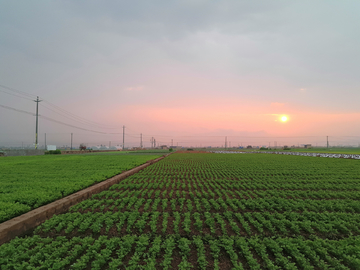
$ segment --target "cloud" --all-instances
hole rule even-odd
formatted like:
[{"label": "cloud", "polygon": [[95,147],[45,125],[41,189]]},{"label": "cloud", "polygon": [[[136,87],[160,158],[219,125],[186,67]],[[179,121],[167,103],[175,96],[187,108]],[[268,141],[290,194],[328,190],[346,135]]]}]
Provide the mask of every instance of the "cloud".
[{"label": "cloud", "polygon": [[126,91],[141,91],[145,88],[142,86],[133,86],[125,88]]}]

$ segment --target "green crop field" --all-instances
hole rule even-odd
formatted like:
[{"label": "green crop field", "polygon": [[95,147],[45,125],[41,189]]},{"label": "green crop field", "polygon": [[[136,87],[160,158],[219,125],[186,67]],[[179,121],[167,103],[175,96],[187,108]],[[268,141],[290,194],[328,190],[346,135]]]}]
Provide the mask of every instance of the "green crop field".
[{"label": "green crop field", "polygon": [[0,269],[360,269],[360,161],[352,160],[276,155],[175,153],[104,191],[72,207],[69,212],[55,216],[36,228],[33,233],[0,246]]},{"label": "green crop field", "polygon": [[145,150],[127,151],[118,151],[100,152],[95,151],[91,152],[88,152],[84,151],[84,154],[89,155],[121,155],[126,154],[131,155],[129,154],[136,155],[142,154],[140,155],[149,154],[157,155],[168,154],[170,150],[166,149],[143,149]]},{"label": "green crop field", "polygon": [[122,172],[142,164],[149,160],[154,159],[160,156],[159,154],[145,155],[122,154],[122,152],[112,152],[115,154],[107,155],[53,155],[39,156],[17,157],[0,157],[0,223],[29,211],[43,205],[71,194],[93,184],[104,180]]}]

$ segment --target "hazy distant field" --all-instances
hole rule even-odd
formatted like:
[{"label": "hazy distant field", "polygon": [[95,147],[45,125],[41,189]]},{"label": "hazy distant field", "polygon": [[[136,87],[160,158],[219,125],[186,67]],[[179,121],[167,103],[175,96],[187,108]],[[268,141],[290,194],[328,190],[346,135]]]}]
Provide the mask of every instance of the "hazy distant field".
[{"label": "hazy distant field", "polygon": [[68,213],[55,216],[38,227],[30,237],[17,239],[0,247],[0,265],[6,263],[9,269],[28,268],[42,266],[48,269],[261,269],[360,269],[360,163],[356,160],[332,159],[277,155],[198,154],[183,154],[175,153],[135,174],[106,190],[72,207]]},{"label": "hazy distant field", "polygon": [[[330,148],[319,148],[314,147],[312,148],[307,148],[309,149],[301,148],[291,148],[291,150],[284,150],[286,151],[299,152],[320,153],[324,153],[345,154],[360,154],[360,148]],[[258,149],[246,149],[230,148],[224,149],[226,148],[213,148],[209,149],[205,149],[203,150],[210,151],[246,151],[244,152],[261,151]],[[272,149],[268,151],[283,151],[282,148],[270,148]],[[265,149],[264,152],[266,151]]]},{"label": "hazy distant field", "polygon": [[331,148],[309,148],[311,149],[297,148],[291,149],[290,151],[302,152],[321,153],[325,153],[344,154],[360,154],[360,148],[333,148],[329,147]]}]

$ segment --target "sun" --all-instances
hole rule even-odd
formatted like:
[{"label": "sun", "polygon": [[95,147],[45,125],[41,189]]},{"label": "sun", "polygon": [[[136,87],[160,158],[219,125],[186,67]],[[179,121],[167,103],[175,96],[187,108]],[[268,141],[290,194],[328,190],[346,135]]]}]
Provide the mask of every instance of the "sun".
[{"label": "sun", "polygon": [[288,121],[288,117],[286,116],[282,116],[281,119],[282,122],[284,122]]}]

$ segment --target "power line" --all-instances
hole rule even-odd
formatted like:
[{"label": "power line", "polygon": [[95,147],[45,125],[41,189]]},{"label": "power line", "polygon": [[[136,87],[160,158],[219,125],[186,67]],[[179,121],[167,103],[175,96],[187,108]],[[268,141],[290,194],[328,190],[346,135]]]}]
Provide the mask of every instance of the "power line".
[{"label": "power line", "polygon": [[49,121],[50,121],[67,126],[82,130],[96,133],[103,134],[123,134],[121,133],[110,133],[98,131],[88,129],[84,128],[83,128],[69,124],[53,119],[45,116],[39,115],[39,117],[40,117]]},{"label": "power line", "polygon": [[0,107],[11,110],[26,114],[28,114],[34,116],[35,116],[35,114],[27,111],[22,110],[7,106],[3,105],[0,104]]},{"label": "power line", "polygon": [[23,91],[18,90],[7,86],[3,85],[0,84],[0,88],[1,87],[8,90],[12,91],[21,95],[27,96],[28,98],[32,99],[37,97],[36,95],[30,94]]},{"label": "power line", "polygon": [[[227,136],[225,137],[232,138],[305,138],[310,137],[308,138],[315,137],[324,137],[322,136],[280,136],[248,136],[235,135],[231,136]],[[198,137],[219,138],[223,138],[226,136],[220,135],[204,135],[198,134],[200,135],[175,135],[177,136],[171,135],[142,135],[148,137],[154,136],[159,137],[169,137],[167,138],[175,137],[179,138],[179,137],[183,138],[190,137]]]},{"label": "power line", "polygon": [[[75,117],[69,115],[68,117],[66,114],[64,114],[60,113],[44,105],[40,105],[43,107],[60,115],[68,119],[79,122],[79,123],[87,125],[91,125],[94,126],[94,124],[86,122],[86,121],[76,119]],[[107,128],[110,129],[116,129],[114,128]],[[102,128],[104,128],[103,126]]]},{"label": "power line", "polygon": [[[83,124],[92,125],[99,126],[97,127],[108,129],[119,129],[118,127],[101,124],[95,122],[82,117],[76,115],[63,109],[56,105],[44,99],[43,98],[43,102],[47,103],[50,105],[54,108],[60,111],[60,112],[54,110],[44,105],[40,105],[62,116],[72,120],[77,121]],[[0,87],[6,89],[6,90],[14,92],[15,93],[10,93],[6,91],[0,89],[0,92],[6,93],[6,94],[21,98],[28,100],[33,101],[33,99],[37,97],[36,95],[30,94],[23,91],[19,90],[0,84]],[[67,116],[64,115],[69,115]]]},{"label": "power line", "polygon": [[[40,117],[49,121],[50,121],[67,126],[82,130],[96,133],[103,134],[111,134],[115,135],[116,134],[123,134],[121,133],[112,133],[97,131],[89,129],[83,128],[73,125],[62,122],[48,117],[41,115],[37,115]],[[16,111],[22,113],[34,116],[36,116],[36,114],[26,111],[14,108],[9,106],[3,105],[0,104],[0,107],[10,110]]]},{"label": "power line", "polygon": [[[88,122],[88,124],[94,125],[98,126],[102,128],[113,129],[119,129],[118,127],[116,128],[113,126],[110,127],[107,125],[100,124],[98,123],[87,119],[76,115],[70,112],[65,110],[58,106],[46,100],[43,101],[47,103],[56,109],[67,115],[76,119],[78,119],[78,121],[81,121]],[[57,112],[55,113],[62,114],[58,112]]]},{"label": "power line", "polygon": [[125,133],[127,136],[135,138],[140,138],[140,136],[138,135],[136,135]]},{"label": "power line", "polygon": [[6,94],[21,98],[32,101],[32,99],[21,96],[18,95],[13,93],[9,93],[5,91],[0,89],[0,92],[6,93]]}]

